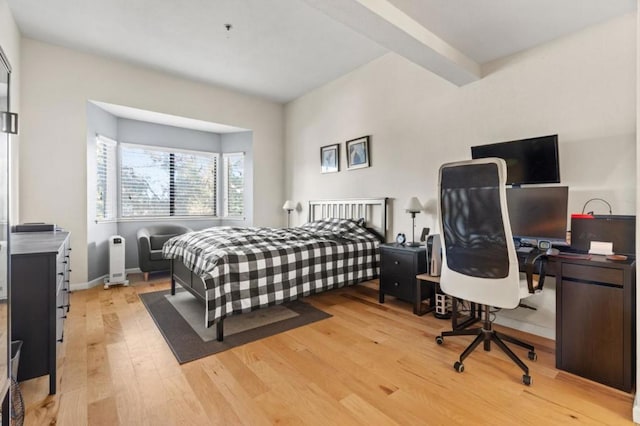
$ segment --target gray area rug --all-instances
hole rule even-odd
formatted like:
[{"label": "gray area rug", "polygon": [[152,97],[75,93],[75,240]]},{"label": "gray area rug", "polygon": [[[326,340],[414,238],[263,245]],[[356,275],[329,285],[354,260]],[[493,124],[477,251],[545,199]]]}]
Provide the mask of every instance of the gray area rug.
[{"label": "gray area rug", "polygon": [[188,292],[183,290],[178,290],[175,296],[171,296],[169,290],[140,294],[140,298],[152,317],[180,364],[188,362],[238,346],[327,318],[332,316],[302,301],[295,301],[258,310],[249,313],[231,316],[224,320],[224,342],[218,342],[215,337],[215,325],[209,328],[204,327],[204,304]]}]

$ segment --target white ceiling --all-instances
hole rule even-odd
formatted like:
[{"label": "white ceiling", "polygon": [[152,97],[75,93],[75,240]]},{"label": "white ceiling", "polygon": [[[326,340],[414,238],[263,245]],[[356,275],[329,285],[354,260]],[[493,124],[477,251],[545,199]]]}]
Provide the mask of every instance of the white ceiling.
[{"label": "white ceiling", "polygon": [[[294,99],[392,50],[456,84],[462,84],[480,78],[480,64],[529,48],[636,9],[636,0],[271,0],[194,0],[179,2],[172,0],[7,0],[22,33],[34,39],[111,57],[181,76],[284,102]],[[226,23],[234,25],[230,32],[225,29]]]}]

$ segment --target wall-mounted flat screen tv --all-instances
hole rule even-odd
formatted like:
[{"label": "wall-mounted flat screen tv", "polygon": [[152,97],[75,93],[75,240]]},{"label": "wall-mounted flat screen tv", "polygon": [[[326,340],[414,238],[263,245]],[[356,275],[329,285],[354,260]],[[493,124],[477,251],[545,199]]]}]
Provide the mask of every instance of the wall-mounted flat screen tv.
[{"label": "wall-mounted flat screen tv", "polygon": [[492,157],[497,157],[505,160],[507,167],[507,185],[560,183],[558,147],[558,135],[553,135],[545,136],[506,142],[471,147],[472,159]]}]

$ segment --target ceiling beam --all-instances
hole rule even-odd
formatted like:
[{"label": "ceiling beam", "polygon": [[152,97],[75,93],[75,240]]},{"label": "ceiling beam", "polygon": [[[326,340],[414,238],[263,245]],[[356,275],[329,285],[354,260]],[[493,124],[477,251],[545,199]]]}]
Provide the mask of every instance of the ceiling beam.
[{"label": "ceiling beam", "polygon": [[481,68],[479,64],[469,58],[421,25],[415,20],[386,0],[302,0],[311,6],[323,12],[332,18],[355,30],[371,40],[455,84],[461,86],[479,80],[481,76]]}]

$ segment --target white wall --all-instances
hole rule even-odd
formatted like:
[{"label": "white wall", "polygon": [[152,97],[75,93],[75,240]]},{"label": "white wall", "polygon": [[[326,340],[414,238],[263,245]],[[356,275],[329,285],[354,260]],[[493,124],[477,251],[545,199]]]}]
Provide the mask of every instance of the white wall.
[{"label": "white wall", "polygon": [[262,214],[254,219],[257,225],[279,225],[283,223],[281,208],[283,198],[283,109],[281,104],[207,85],[189,81],[158,72],[24,38],[21,47],[22,73],[22,116],[20,164],[20,221],[52,221],[72,232],[73,260],[72,283],[87,282],[87,250],[87,150],[86,135],[87,125],[86,102],[93,99],[120,105],[252,129],[254,155],[261,160],[254,163],[254,205]]},{"label": "white wall", "polygon": [[117,141],[118,131],[118,118],[90,102],[87,102],[87,129],[86,133],[87,155],[87,176],[94,177],[87,179],[87,219],[87,272],[89,281],[108,273],[109,264],[108,251],[108,237],[117,234],[117,222],[96,223],[95,219],[97,183],[96,156],[96,133]]},{"label": "white wall", "polygon": [[[222,148],[221,153],[232,153],[245,152],[244,165],[244,176],[245,182],[244,203],[245,209],[244,220],[238,219],[221,219],[221,225],[226,226],[253,226],[254,211],[253,204],[249,196],[253,191],[253,183],[254,179],[253,168],[254,161],[253,146],[253,134],[250,130],[246,132],[240,132],[224,134],[221,135]],[[277,188],[268,188],[267,190],[274,194]]]},{"label": "white wall", "polygon": [[[12,112],[20,113],[21,87],[21,59],[20,54],[21,38],[20,33],[9,8],[6,0],[0,0],[0,45],[7,56],[12,67],[11,82],[11,108]],[[11,160],[10,169],[11,191],[10,210],[10,220],[14,223],[19,222],[19,205],[17,196],[19,188],[19,142],[20,138],[17,134],[10,137],[10,156]]]},{"label": "white wall", "polygon": [[[286,196],[305,206],[306,200],[339,197],[370,197],[387,196],[393,198],[390,237],[399,232],[411,233],[411,218],[403,209],[411,196],[418,196],[423,203],[435,201],[438,166],[444,162],[471,158],[469,146],[558,133],[562,184],[570,186],[569,211],[578,213],[587,199],[596,196],[610,200],[615,214],[635,214],[636,124],[635,97],[636,20],[634,13],[488,65],[484,79],[460,88],[394,54],[389,54],[290,103],[285,106],[286,156]],[[531,330],[546,335],[554,335],[554,296],[552,281],[544,298],[536,303],[542,307],[540,312],[517,310],[519,319],[544,330]],[[371,168],[346,171],[344,140],[371,134]],[[341,143],[341,172],[322,175],[319,171],[319,150],[322,145]],[[417,231],[426,226],[435,229],[435,216],[424,212],[416,216]],[[294,223],[302,223],[307,214],[303,212],[291,216]]]}]

